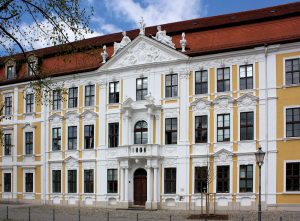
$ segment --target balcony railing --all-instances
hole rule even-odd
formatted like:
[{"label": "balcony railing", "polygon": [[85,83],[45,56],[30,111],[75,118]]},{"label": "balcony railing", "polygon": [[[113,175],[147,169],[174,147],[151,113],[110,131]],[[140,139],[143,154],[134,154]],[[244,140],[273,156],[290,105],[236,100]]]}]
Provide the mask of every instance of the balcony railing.
[{"label": "balcony railing", "polygon": [[151,157],[160,157],[161,155],[161,145],[155,144],[142,144],[140,145],[131,145],[118,147],[118,157],[121,158],[132,158]]}]

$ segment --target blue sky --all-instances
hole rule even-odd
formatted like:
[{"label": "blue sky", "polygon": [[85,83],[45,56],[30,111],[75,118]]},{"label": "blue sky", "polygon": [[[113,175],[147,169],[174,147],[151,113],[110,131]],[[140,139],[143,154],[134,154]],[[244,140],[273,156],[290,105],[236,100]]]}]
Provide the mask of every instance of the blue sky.
[{"label": "blue sky", "polygon": [[244,11],[261,8],[294,2],[298,2],[294,0],[86,0],[84,4],[92,6],[94,9],[94,15],[90,23],[92,28],[95,32],[95,35],[99,35],[112,33],[124,30],[129,30],[138,28],[137,22],[139,21],[141,16],[143,16],[147,26],[149,26],[184,20],[230,13]]}]

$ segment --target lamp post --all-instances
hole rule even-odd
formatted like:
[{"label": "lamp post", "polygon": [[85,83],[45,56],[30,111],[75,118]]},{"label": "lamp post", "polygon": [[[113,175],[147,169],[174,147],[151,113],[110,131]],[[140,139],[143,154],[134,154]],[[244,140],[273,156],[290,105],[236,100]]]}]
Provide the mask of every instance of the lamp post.
[{"label": "lamp post", "polygon": [[258,213],[258,221],[261,221],[261,168],[263,164],[264,160],[265,152],[261,150],[263,149],[260,147],[259,147],[257,152],[255,153],[256,161],[259,167],[259,196]]}]

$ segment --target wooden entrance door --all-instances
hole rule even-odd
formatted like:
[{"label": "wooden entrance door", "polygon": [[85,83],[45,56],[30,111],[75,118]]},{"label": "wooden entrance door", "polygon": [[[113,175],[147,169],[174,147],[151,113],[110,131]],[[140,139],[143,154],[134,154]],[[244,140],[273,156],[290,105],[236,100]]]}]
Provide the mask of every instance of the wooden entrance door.
[{"label": "wooden entrance door", "polygon": [[147,172],[143,169],[137,169],[134,174],[134,205],[141,205],[145,206],[145,203],[147,199]]}]

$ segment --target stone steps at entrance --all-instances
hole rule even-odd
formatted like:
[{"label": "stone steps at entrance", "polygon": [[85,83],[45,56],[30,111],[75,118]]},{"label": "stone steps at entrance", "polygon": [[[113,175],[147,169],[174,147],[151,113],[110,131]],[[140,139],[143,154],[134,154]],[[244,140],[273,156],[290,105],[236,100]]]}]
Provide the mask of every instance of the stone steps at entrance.
[{"label": "stone steps at entrance", "polygon": [[145,206],[133,205],[135,206],[131,206],[127,208],[118,208],[115,210],[127,210],[142,211],[157,211],[157,209],[146,209]]}]

